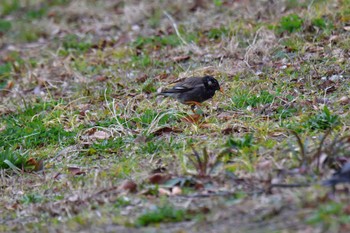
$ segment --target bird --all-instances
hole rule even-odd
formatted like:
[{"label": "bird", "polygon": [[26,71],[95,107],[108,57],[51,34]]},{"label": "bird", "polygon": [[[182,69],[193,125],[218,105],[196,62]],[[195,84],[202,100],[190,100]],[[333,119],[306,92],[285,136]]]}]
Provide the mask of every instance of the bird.
[{"label": "bird", "polygon": [[333,176],[329,179],[323,182],[323,185],[326,186],[332,186],[333,188],[334,189],[337,184],[342,183],[350,183],[350,161],[344,164],[340,170],[333,174]]},{"label": "bird", "polygon": [[179,83],[167,90],[157,93],[157,95],[161,95],[167,97],[171,97],[183,104],[190,105],[193,112],[195,107],[196,106],[200,106],[202,102],[206,101],[214,96],[216,91],[219,91],[223,93],[223,91],[218,82],[213,76],[206,76],[202,77],[190,77]]}]

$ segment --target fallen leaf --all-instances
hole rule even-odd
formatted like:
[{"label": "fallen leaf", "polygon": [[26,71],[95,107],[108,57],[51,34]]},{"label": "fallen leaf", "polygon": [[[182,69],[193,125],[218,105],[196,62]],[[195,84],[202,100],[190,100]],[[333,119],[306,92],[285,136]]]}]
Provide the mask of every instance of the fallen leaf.
[{"label": "fallen leaf", "polygon": [[123,191],[130,192],[132,193],[137,191],[137,184],[134,182],[130,180],[126,180],[119,186],[118,191]]},{"label": "fallen leaf", "polygon": [[190,123],[194,123],[196,124],[200,122],[200,121],[203,117],[201,115],[197,114],[193,114],[191,115],[186,116],[180,119],[182,120],[182,121]]},{"label": "fallen leaf", "polygon": [[103,75],[97,75],[93,77],[94,80],[98,82],[103,82],[107,80],[107,77]]},{"label": "fallen leaf", "polygon": [[136,82],[139,83],[143,83],[150,77],[146,74],[144,74],[136,78]]},{"label": "fallen leaf", "polygon": [[87,173],[80,168],[78,167],[69,167],[67,168],[71,175],[72,174],[73,176],[80,175],[84,175]]},{"label": "fallen leaf", "polygon": [[175,133],[179,133],[183,131],[177,128],[165,127],[162,128],[161,128],[153,132],[154,135],[156,136],[160,136],[164,134],[173,132]]},{"label": "fallen leaf", "polygon": [[185,61],[190,59],[190,56],[188,55],[185,55],[181,56],[177,56],[172,58],[173,61],[176,62],[180,62]]},{"label": "fallen leaf", "polygon": [[160,188],[159,187],[158,192],[160,195],[165,195],[170,196],[171,194],[172,193],[168,190],[164,188]]},{"label": "fallen leaf", "polygon": [[174,195],[181,195],[182,193],[182,189],[180,187],[176,186],[172,189],[172,190],[171,194]]},{"label": "fallen leaf", "polygon": [[168,174],[156,173],[148,177],[148,181],[152,184],[162,184],[169,180],[171,177],[172,176]]},{"label": "fallen leaf", "polygon": [[101,140],[110,138],[111,136],[110,134],[104,131],[98,131],[94,132],[90,137],[89,135],[90,139],[97,139]]},{"label": "fallen leaf", "polygon": [[27,165],[32,166],[33,166],[33,170],[36,171],[44,170],[43,169],[43,160],[36,160],[33,158],[29,158],[26,163]]},{"label": "fallen leaf", "polygon": [[339,100],[338,102],[344,105],[345,104],[349,104],[350,102],[350,101],[349,97],[345,96],[342,96]]},{"label": "fallen leaf", "polygon": [[79,196],[76,194],[74,195],[69,197],[68,200],[71,202],[75,202],[79,200]]},{"label": "fallen leaf", "polygon": [[224,120],[226,121],[231,119],[235,116],[231,113],[227,112],[223,112],[221,113],[216,117],[220,120]]},{"label": "fallen leaf", "polygon": [[154,78],[159,81],[162,80],[167,79],[169,76],[169,74],[163,73],[158,75]]}]

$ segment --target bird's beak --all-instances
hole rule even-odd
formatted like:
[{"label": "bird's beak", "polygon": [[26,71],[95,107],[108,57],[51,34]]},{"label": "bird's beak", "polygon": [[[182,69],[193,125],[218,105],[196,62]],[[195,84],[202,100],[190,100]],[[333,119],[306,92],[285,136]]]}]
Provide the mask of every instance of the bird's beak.
[{"label": "bird's beak", "polygon": [[219,91],[223,94],[224,94],[224,91],[222,87],[220,87]]}]

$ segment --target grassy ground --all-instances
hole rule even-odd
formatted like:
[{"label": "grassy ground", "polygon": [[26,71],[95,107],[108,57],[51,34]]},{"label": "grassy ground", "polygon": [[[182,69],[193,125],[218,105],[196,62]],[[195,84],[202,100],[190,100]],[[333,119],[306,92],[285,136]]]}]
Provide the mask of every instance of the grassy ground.
[{"label": "grassy ground", "polygon": [[[349,141],[350,15],[350,0],[227,1],[223,0],[163,1],[32,0],[28,1],[5,0],[0,2],[0,197],[0,232],[259,232],[350,232],[350,209],[347,187],[337,187],[336,193],[320,184],[349,160]],[[217,93],[213,100],[206,102],[202,108],[207,116],[199,118],[193,116],[189,108],[169,99],[156,98],[154,93],[182,78],[204,74],[216,76],[226,93]]]}]

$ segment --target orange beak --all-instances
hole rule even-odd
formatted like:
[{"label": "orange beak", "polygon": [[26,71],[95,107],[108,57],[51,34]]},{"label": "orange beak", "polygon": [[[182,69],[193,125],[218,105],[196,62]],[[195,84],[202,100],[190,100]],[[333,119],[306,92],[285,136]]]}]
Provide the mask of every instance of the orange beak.
[{"label": "orange beak", "polygon": [[224,93],[223,88],[221,86],[219,90],[223,95]]}]

